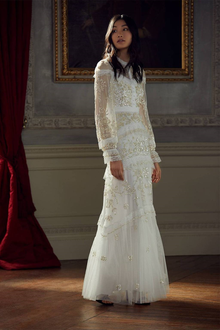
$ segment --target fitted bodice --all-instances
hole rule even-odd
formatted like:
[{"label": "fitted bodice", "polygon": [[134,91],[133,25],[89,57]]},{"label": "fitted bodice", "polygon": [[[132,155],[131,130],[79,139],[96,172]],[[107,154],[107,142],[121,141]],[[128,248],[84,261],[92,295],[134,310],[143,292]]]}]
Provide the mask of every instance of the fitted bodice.
[{"label": "fitted bodice", "polygon": [[[142,92],[143,94],[143,89],[141,85],[137,83],[135,79],[133,79],[132,74],[132,67],[130,67],[127,71],[127,77],[122,74],[117,76],[117,81],[114,79],[112,79],[111,84],[113,99],[113,104],[116,113],[121,112],[134,112],[139,113],[140,105],[140,97]],[[124,67],[126,66],[127,62],[124,61],[117,57],[119,61]]]},{"label": "fitted bodice", "polygon": [[[95,81],[94,92],[95,90],[95,115],[96,129],[99,148],[103,150],[104,163],[111,161],[124,160],[133,158],[134,162],[137,156],[150,157],[154,161],[161,161],[155,150],[155,141],[151,125],[148,114],[146,92],[145,88],[146,82],[145,72],[143,70],[143,79],[139,84],[133,77],[132,67],[127,68],[126,76],[117,74],[117,80],[114,76],[114,71],[107,59],[103,59],[96,65],[94,77]],[[125,67],[127,63],[119,58],[117,59]]]}]

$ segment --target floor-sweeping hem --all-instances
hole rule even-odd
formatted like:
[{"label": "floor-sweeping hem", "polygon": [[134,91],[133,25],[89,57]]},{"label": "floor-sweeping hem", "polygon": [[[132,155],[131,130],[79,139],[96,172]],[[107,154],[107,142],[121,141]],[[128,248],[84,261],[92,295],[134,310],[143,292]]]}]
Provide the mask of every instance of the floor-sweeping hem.
[{"label": "floor-sweeping hem", "polygon": [[[101,294],[95,296],[97,297],[88,297],[82,294],[83,299],[84,299],[92,301],[100,300],[104,300],[113,302],[114,304],[125,305],[134,305],[136,303],[140,303],[140,302],[140,300],[135,300],[135,299],[131,301],[119,301],[115,299],[111,299],[113,298],[109,295],[107,294]],[[168,299],[167,294],[163,295],[160,296],[160,297],[153,299],[146,300],[142,302],[141,303],[151,303],[159,301],[164,299]]]}]

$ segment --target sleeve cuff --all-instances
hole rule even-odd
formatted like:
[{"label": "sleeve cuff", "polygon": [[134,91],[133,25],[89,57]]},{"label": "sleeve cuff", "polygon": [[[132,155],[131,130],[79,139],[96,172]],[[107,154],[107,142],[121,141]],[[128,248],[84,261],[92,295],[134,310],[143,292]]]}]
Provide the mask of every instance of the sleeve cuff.
[{"label": "sleeve cuff", "polygon": [[112,161],[117,161],[121,160],[121,157],[117,149],[108,149],[103,152],[104,164],[106,164]]},{"label": "sleeve cuff", "polygon": [[161,162],[161,159],[156,151],[151,151],[151,157],[154,163],[156,163],[157,161],[157,163]]}]

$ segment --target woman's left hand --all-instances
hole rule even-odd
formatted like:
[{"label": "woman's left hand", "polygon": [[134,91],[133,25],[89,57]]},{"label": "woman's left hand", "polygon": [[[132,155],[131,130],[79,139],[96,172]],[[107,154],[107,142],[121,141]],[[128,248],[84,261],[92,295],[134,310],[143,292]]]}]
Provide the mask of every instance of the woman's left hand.
[{"label": "woman's left hand", "polygon": [[158,163],[156,163],[158,162],[154,163],[155,167],[153,170],[152,177],[152,182],[157,183],[160,181],[161,177],[161,169]]}]

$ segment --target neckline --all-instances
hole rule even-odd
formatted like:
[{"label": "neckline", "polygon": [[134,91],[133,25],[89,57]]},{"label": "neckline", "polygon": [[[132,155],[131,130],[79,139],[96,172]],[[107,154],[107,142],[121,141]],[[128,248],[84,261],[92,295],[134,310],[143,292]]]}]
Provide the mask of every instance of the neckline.
[{"label": "neckline", "polygon": [[122,62],[127,64],[129,62],[127,62],[123,60],[117,56],[117,58],[119,61],[123,61]]}]

